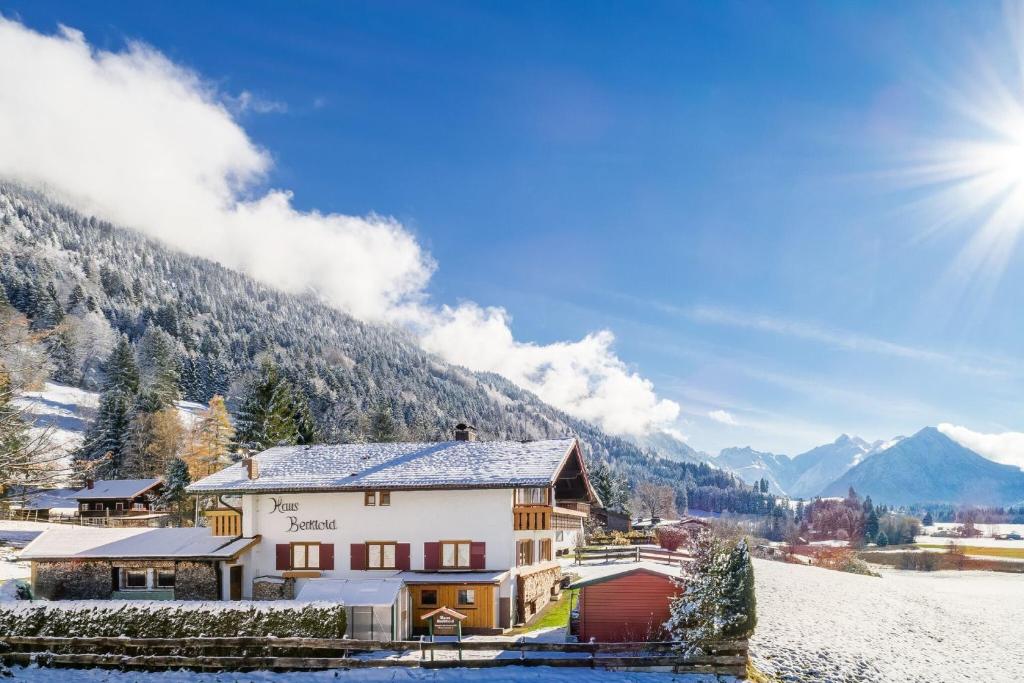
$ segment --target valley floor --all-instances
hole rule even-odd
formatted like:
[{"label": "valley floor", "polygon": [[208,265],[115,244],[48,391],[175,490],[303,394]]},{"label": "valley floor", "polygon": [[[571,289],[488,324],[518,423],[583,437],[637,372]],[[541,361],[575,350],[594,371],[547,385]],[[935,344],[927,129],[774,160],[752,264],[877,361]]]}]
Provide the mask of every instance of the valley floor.
[{"label": "valley floor", "polygon": [[759,623],[750,647],[753,660],[761,671],[785,681],[833,683],[1008,683],[1021,680],[1024,670],[1024,576],[987,572],[918,572],[883,570],[883,578],[855,575],[812,567],[755,560]]}]

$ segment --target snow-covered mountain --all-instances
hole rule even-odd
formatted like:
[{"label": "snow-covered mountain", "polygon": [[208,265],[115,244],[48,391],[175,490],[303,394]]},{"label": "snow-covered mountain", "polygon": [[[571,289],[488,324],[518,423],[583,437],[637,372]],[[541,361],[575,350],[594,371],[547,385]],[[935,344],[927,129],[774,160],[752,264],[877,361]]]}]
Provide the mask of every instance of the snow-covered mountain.
[{"label": "snow-covered mountain", "polygon": [[653,451],[661,457],[680,462],[699,463],[707,463],[714,464],[713,459],[706,453],[698,451],[682,440],[664,431],[659,431],[640,437],[636,437],[632,440],[640,447]]},{"label": "snow-covered mountain", "polygon": [[865,458],[819,492],[823,495],[844,495],[851,485],[862,495],[870,495],[875,502],[893,504],[941,502],[955,504],[994,505],[1013,505],[1024,502],[1024,471],[1017,467],[996,463],[959,444],[933,427],[926,427],[917,433]]},{"label": "snow-covered mountain", "polygon": [[816,447],[793,458],[790,473],[790,478],[785,481],[784,488],[791,497],[808,498],[818,495],[828,486],[851,468],[857,465],[881,443],[870,444],[859,437],[842,434],[834,442]]},{"label": "snow-covered mountain", "polygon": [[728,448],[722,450],[717,457],[713,459],[712,464],[731,471],[748,484],[754,484],[763,479],[768,480],[770,492],[778,494],[787,494],[787,487],[793,463],[792,459],[786,455],[758,451],[748,446]]}]

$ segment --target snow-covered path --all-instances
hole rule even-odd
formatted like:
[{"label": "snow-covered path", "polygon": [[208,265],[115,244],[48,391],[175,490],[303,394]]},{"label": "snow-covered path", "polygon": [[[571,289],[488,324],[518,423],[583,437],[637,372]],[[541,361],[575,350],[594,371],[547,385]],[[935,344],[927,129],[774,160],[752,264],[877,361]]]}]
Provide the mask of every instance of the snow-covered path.
[{"label": "snow-covered path", "polygon": [[750,648],[755,662],[760,669],[785,681],[881,683],[1009,683],[1024,678],[1024,576],[986,572],[915,572],[885,571],[882,579],[755,559],[759,623]]}]

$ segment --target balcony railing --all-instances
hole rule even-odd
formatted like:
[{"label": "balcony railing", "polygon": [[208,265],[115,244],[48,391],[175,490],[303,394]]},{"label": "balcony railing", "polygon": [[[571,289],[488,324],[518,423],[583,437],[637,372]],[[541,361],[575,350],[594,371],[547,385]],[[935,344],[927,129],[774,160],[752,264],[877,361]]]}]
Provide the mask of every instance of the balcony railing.
[{"label": "balcony railing", "polygon": [[241,528],[241,516],[237,511],[228,509],[214,509],[205,511],[205,515],[214,536],[240,536],[242,533]]},{"label": "balcony railing", "polygon": [[552,514],[553,510],[552,507],[543,505],[515,505],[513,509],[514,519],[514,530],[547,530],[551,529]]}]

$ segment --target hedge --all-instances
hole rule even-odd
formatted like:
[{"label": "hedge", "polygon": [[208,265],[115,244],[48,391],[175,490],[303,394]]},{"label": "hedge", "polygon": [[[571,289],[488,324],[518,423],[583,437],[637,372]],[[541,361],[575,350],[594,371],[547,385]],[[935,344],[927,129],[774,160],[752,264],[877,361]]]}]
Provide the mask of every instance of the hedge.
[{"label": "hedge", "polygon": [[265,602],[257,604],[213,602],[171,603],[164,601],[104,601],[41,602],[12,602],[0,605],[0,634],[16,636],[83,637],[114,637],[121,636],[149,638],[264,636],[326,638],[342,638],[346,631],[346,613],[343,605],[324,603]]}]

